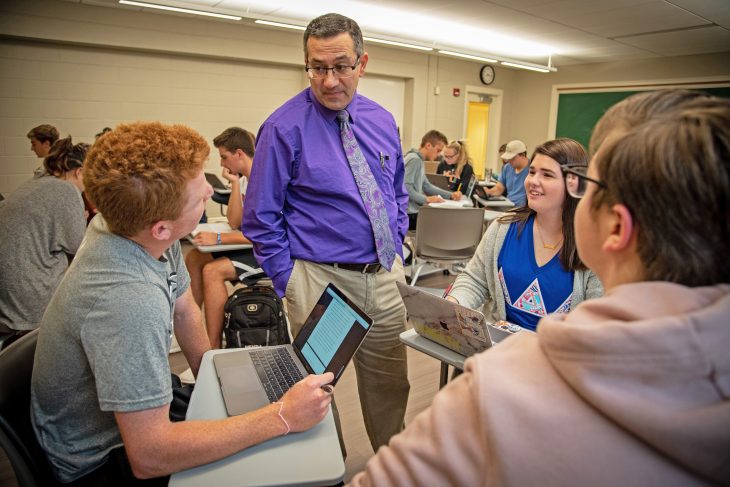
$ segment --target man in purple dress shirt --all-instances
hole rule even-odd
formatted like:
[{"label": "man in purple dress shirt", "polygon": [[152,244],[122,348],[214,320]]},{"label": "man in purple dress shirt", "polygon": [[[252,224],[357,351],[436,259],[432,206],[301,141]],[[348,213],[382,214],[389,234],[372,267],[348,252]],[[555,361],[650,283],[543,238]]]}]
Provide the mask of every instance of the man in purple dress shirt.
[{"label": "man in purple dress shirt", "polygon": [[[305,63],[311,86],[285,103],[266,120],[258,133],[256,152],[244,209],[242,231],[253,242],[255,255],[279,294],[286,297],[289,318],[293,334],[297,334],[326,284],[332,282],[355,301],[375,320],[375,324],[354,359],[365,425],[374,451],[402,429],[409,389],[405,349],[397,337],[405,328],[405,311],[395,283],[404,280],[401,249],[408,226],[407,209],[408,195],[404,186],[404,167],[398,131],[392,115],[379,105],[356,93],[359,77],[363,75],[368,61],[359,26],[352,20],[337,14],[327,14],[312,20],[304,34]],[[389,271],[378,263],[373,229],[342,144],[337,112],[346,108],[355,138],[381,192],[398,255]]]}]

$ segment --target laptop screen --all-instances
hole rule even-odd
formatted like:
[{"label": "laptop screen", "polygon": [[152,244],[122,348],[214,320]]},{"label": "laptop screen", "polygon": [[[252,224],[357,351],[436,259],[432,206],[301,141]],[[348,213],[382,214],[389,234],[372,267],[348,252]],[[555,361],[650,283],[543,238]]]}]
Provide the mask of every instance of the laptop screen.
[{"label": "laptop screen", "polygon": [[468,184],[467,185],[465,190],[463,194],[468,199],[470,199],[475,187],[477,181],[476,177],[472,175]]},{"label": "laptop screen", "polygon": [[357,349],[372,325],[372,320],[347,297],[330,283],[324,291],[294,342],[293,347],[310,373],[319,374],[329,371],[335,374],[335,383]]}]

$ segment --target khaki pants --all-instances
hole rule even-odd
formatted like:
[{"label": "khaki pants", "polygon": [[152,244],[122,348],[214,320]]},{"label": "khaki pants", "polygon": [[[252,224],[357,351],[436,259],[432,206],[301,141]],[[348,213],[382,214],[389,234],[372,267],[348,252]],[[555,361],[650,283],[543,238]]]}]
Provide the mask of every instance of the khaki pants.
[{"label": "khaki pants", "polygon": [[405,281],[401,259],[397,257],[390,272],[383,269],[375,274],[364,274],[297,259],[286,289],[288,314],[293,336],[298,334],[306,319],[328,283],[332,282],[374,320],[374,325],[353,359],[355,367],[360,401],[367,433],[374,451],[387,444],[390,438],[402,430],[410,386],[408,380],[405,346],[399,341],[399,334],[405,330],[406,312],[395,283]]}]

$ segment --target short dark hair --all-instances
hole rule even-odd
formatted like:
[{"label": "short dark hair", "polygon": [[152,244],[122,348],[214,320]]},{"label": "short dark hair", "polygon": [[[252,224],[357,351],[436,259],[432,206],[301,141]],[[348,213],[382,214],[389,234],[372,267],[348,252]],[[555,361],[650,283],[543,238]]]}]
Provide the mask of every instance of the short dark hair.
[{"label": "short dark hair", "polygon": [[441,142],[445,147],[448,143],[448,140],[445,135],[441,132],[437,130],[429,130],[422,138],[420,147],[425,147],[426,144],[429,143],[434,146]]},{"label": "short dark hair", "polygon": [[216,148],[222,147],[232,153],[239,149],[243,151],[247,155],[252,158],[254,157],[255,145],[255,135],[252,133],[240,127],[230,127],[214,138],[213,143]]},{"label": "short dark hair", "polygon": [[[730,282],[730,261],[727,257],[727,247],[730,237],[730,100],[706,96],[688,96],[683,92],[662,92],[628,97],[612,116],[612,123],[605,123],[606,132],[592,161],[596,166],[598,178],[608,186],[593,194],[592,210],[619,203],[629,208],[635,224],[638,256],[643,265],[643,280],[672,282],[695,287]],[[677,194],[691,201],[691,205],[677,204]],[[640,110],[645,120],[636,117]],[[677,103],[666,103],[673,98]]]},{"label": "short dark hair", "polygon": [[354,50],[357,56],[361,57],[364,52],[362,31],[356,21],[342,15],[335,13],[329,13],[320,16],[312,20],[308,25],[304,33],[303,40],[305,58],[308,58],[307,46],[307,42],[310,37],[321,38],[330,38],[338,35],[342,33],[348,33],[352,39]]},{"label": "short dark hair", "polygon": [[60,134],[57,128],[51,125],[47,124],[42,124],[30,130],[27,135],[28,139],[34,138],[42,143],[46,142],[50,142],[51,145],[55,143],[60,137]]},{"label": "short dark hair", "polygon": [[[570,196],[566,191],[562,209],[562,229],[563,243],[559,256],[562,266],[567,270],[578,270],[587,268],[578,255],[575,241],[574,218],[578,200]],[[588,155],[582,144],[570,138],[559,138],[547,141],[535,148],[532,159],[538,154],[546,156],[554,160],[560,165],[588,165]],[[509,212],[499,219],[499,223],[522,222],[518,230],[518,236],[522,232],[525,222],[536,212],[526,205]]]}]

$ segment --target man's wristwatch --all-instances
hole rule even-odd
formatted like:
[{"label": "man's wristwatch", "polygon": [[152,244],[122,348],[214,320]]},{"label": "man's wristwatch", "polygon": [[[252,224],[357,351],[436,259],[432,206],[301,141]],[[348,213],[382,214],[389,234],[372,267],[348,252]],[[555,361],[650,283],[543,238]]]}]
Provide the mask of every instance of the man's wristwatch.
[{"label": "man's wristwatch", "polygon": [[216,245],[220,245],[222,244],[221,233],[219,232],[217,232],[217,238]]}]

